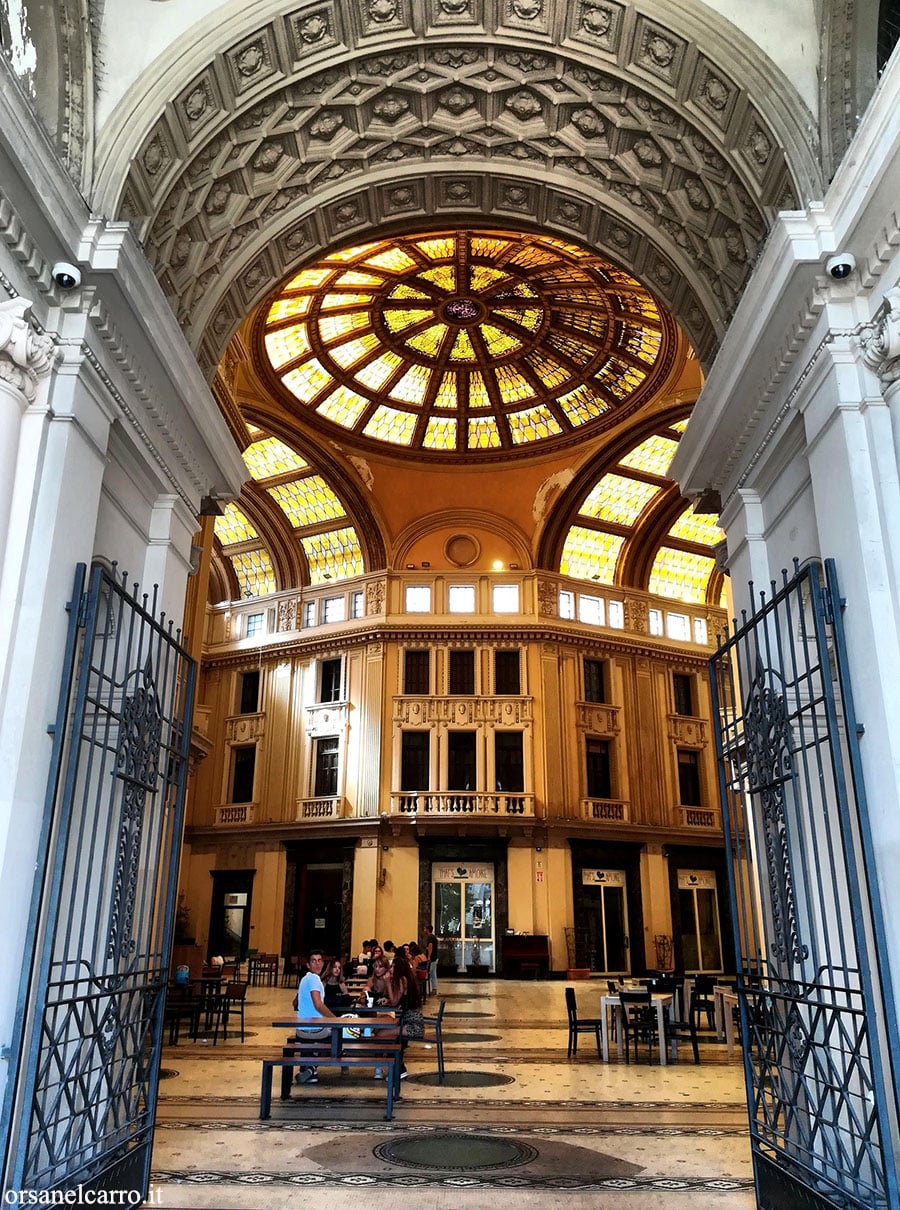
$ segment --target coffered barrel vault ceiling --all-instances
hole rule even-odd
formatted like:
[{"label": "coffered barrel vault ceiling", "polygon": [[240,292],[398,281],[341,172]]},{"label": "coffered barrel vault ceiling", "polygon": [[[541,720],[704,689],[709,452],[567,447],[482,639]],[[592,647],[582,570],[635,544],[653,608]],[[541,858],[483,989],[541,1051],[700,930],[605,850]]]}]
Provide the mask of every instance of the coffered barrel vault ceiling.
[{"label": "coffered barrel vault ceiling", "polygon": [[674,312],[703,360],[710,358],[776,210],[808,197],[819,179],[810,117],[787,81],[730,25],[710,10],[680,13],[677,29],[667,5],[555,0],[426,0],[358,0],[354,3],[305,4],[220,48],[187,80],[179,66],[155,90],[173,89],[122,180],[115,182],[116,149],[108,155],[100,188],[116,192],[119,215],[134,222],[171,301],[210,377],[230,335],[275,281],[333,247],[402,224],[408,229],[464,220],[547,230],[606,253],[649,287]]}]

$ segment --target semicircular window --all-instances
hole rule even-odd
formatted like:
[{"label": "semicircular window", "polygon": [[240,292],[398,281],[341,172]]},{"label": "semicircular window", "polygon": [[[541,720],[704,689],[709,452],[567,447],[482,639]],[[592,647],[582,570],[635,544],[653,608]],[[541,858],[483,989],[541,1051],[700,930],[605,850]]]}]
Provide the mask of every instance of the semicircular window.
[{"label": "semicircular window", "polygon": [[335,252],[291,278],[266,312],[261,337],[266,359],[294,405],[311,423],[337,426],[358,438],[434,457],[496,457],[578,440],[618,422],[647,398],[665,366],[668,328],[652,296],[631,276],[582,247],[544,236],[481,230],[455,230],[432,235],[384,240]]},{"label": "semicircular window", "polygon": [[360,575],[364,572],[363,558],[357,534],[339,497],[318,473],[285,442],[252,428],[251,434],[257,438],[243,453],[245,465],[256,484],[267,493],[283,512],[304,552],[308,566],[311,585]]},{"label": "semicircular window", "polygon": [[251,598],[275,592],[277,587],[272,560],[257,531],[244,512],[233,502],[225,507],[224,514],[216,518],[214,526],[215,535],[220,544],[222,555],[229,560],[236,576],[241,598]]},{"label": "semicircular window", "polygon": [[[676,493],[676,484],[665,475],[686,424],[685,420],[662,428],[639,443],[597,481],[582,503],[568,531],[560,562],[561,574],[606,585],[621,584],[620,566],[633,544],[645,542],[646,526],[659,513],[655,511]],[[712,549],[724,536],[710,517],[695,514],[689,505],[670,528],[655,556],[647,589],[652,593],[694,603],[706,602],[710,577],[716,568]]]}]

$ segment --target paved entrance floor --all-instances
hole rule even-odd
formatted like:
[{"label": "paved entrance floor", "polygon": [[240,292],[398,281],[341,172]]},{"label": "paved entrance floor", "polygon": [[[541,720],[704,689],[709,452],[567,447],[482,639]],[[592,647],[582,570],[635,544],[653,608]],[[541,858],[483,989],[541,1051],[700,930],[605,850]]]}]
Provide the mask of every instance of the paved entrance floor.
[{"label": "paved entrance floor", "polygon": [[[364,1073],[321,1072],[319,1085],[294,1090],[289,1104],[274,1097],[271,1120],[257,1120],[261,1057],[278,1053],[286,1032],[272,1029],[269,1022],[289,1014],[293,989],[250,988],[246,1040],[182,1042],[165,1049],[152,1178],[152,1201],[168,1210],[252,1210],[363,1207],[370,1210],[546,1210],[547,1205],[592,1210],[654,1210],[661,1208],[748,1210],[754,1207],[742,1069],[712,1037],[701,1043],[701,1065],[695,1066],[685,1045],[676,1065],[601,1063],[592,1035],[581,1035],[577,1060],[566,1060],[564,983],[462,979],[442,984],[446,1066],[460,1086],[435,1084],[436,1052],[424,1043],[412,1043],[406,1056],[410,1072],[392,1123],[384,1122],[384,1085]],[[577,984],[580,1014],[596,1016],[603,982]]]}]

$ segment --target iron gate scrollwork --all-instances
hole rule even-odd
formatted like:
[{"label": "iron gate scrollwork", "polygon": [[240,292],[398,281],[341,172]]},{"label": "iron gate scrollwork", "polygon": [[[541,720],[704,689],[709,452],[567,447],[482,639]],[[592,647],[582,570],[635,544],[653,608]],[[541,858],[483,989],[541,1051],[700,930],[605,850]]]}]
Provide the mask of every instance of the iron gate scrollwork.
[{"label": "iron gate scrollwork", "polygon": [[758,1204],[766,1210],[842,1207],[891,1208],[900,1205],[896,1165],[897,1099],[891,1056],[900,1052],[890,984],[879,968],[879,950],[886,953],[880,904],[867,885],[874,868],[835,568],[811,563],[756,599],[751,585],[752,608],[711,660],[711,681],[738,970],[738,998]]},{"label": "iron gate scrollwork", "polygon": [[85,568],[80,566],[70,608],[70,631],[46,802],[45,875],[29,922],[36,959],[23,977],[18,1071],[6,1107],[19,1122],[7,1166],[7,1187],[22,1190],[113,1189],[147,1195],[188,762],[195,666],[181,645],[179,632],[157,612],[156,592],[140,597],[124,578],[95,565],[85,588]]}]

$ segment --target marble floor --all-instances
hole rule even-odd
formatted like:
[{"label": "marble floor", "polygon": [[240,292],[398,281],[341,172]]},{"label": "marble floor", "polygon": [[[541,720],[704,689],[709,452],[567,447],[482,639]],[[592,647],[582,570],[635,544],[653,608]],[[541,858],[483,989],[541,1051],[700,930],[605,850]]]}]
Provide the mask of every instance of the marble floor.
[{"label": "marble floor", "polygon": [[[248,1210],[328,1204],[330,1210],[363,1205],[369,1210],[400,1210],[398,1198],[420,1210],[527,1210],[548,1204],[600,1210],[670,1207],[752,1210],[754,1202],[741,1063],[710,1035],[701,1042],[701,1065],[695,1066],[685,1044],[675,1064],[600,1062],[592,1034],[581,1035],[577,1059],[566,1060],[564,983],[461,979],[443,984],[445,1056],[450,1081],[435,1083],[436,1053],[426,1042],[411,1043],[406,1056],[410,1075],[391,1123],[384,1121],[384,1086],[367,1072],[322,1071],[318,1085],[294,1089],[289,1103],[274,1095],[271,1119],[258,1121],[260,1058],[278,1053],[286,1033],[270,1023],[289,1014],[292,989],[250,988],[244,1041],[185,1040],[164,1049],[150,1201],[169,1210]],[[596,1016],[601,984],[578,984],[579,1013]]]}]

